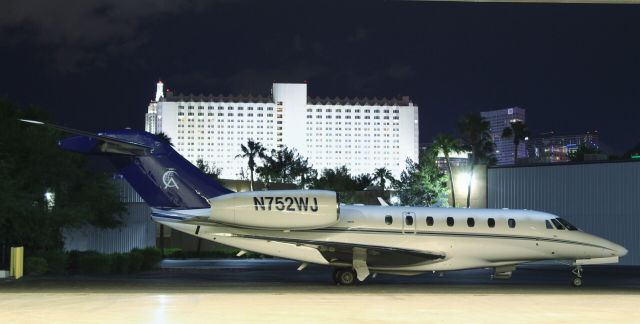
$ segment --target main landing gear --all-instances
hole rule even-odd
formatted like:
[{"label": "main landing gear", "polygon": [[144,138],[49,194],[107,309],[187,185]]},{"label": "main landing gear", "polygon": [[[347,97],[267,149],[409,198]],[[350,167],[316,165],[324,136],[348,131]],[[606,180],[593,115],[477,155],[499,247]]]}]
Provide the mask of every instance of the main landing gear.
[{"label": "main landing gear", "polygon": [[573,268],[572,273],[574,275],[571,282],[574,287],[578,287],[582,286],[583,282],[582,277],[583,268],[579,265],[577,265]]},{"label": "main landing gear", "polygon": [[355,271],[351,268],[337,268],[334,270],[333,277],[334,281],[336,285],[346,285],[346,286],[355,284],[357,276]]}]

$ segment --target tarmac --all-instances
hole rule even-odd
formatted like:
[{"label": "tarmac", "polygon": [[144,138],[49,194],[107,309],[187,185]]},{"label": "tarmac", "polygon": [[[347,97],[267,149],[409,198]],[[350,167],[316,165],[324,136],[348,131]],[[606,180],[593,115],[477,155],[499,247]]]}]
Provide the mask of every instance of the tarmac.
[{"label": "tarmac", "polygon": [[16,281],[0,282],[0,323],[150,323],[255,322],[354,323],[399,322],[442,323],[565,323],[640,322],[640,268],[619,266],[601,267],[585,267],[584,286],[579,288],[570,287],[570,269],[566,267],[543,265],[519,267],[511,280],[491,280],[489,270],[477,270],[449,272],[442,276],[431,274],[408,277],[381,275],[354,286],[335,286],[331,279],[331,268],[312,266],[297,272],[298,263],[275,259],[257,260],[196,260],[164,261],[159,270],[130,275],[82,276],[78,275],[27,277]]}]

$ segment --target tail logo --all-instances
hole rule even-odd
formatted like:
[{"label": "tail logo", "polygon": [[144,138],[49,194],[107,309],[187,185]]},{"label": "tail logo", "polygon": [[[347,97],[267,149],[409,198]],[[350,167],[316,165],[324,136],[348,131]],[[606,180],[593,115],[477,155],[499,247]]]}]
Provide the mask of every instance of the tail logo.
[{"label": "tail logo", "polygon": [[164,189],[173,188],[179,189],[179,188],[173,176],[177,176],[177,172],[172,169],[170,169],[164,173],[162,179],[162,180],[164,184]]}]

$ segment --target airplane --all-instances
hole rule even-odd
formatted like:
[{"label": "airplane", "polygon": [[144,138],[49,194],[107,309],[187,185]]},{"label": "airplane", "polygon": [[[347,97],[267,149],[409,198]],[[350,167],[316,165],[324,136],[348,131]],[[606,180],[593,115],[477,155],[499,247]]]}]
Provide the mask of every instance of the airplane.
[{"label": "airplane", "polygon": [[429,207],[342,205],[336,192],[324,190],[284,190],[233,192],[210,178],[174,150],[165,140],[151,133],[126,129],[92,133],[37,121],[21,120],[28,123],[46,126],[76,135],[59,141],[61,149],[86,154],[101,155],[109,159],[150,207],[153,220],[168,227],[197,237],[240,249],[239,255],[248,251],[301,262],[299,270],[303,270],[309,263],[334,267],[333,280],[338,285],[350,285],[378,274],[415,275],[429,272],[442,273],[449,271],[482,268],[491,269],[493,279],[510,279],[517,265],[539,261],[564,261],[572,266],[572,285],[578,287],[583,285],[583,265],[615,263],[628,252],[624,247],[581,230],[562,218],[549,213],[530,210],[433,208]]}]

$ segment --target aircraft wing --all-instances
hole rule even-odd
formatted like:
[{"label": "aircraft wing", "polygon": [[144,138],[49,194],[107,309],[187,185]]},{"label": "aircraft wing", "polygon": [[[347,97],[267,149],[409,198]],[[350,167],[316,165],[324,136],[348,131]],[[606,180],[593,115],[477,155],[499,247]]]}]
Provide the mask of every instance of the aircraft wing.
[{"label": "aircraft wing", "polygon": [[269,237],[250,235],[236,235],[242,237],[302,245],[311,246],[317,248],[324,258],[331,263],[344,263],[351,264],[353,260],[354,247],[366,250],[367,256],[366,262],[369,267],[392,267],[406,266],[430,262],[437,262],[447,256],[443,253],[432,251],[424,251],[375,245],[315,240],[311,240],[292,238]]},{"label": "aircraft wing", "polygon": [[[414,265],[429,262],[437,262],[445,258],[446,254],[442,252],[418,250],[377,245],[307,239],[280,237],[276,237],[264,235],[248,234],[231,234],[232,236],[274,242],[286,243],[294,245],[310,247],[317,249],[328,262],[334,264],[350,264],[353,262],[354,248],[366,250],[367,256],[366,264],[370,267],[397,267]],[[183,223],[198,225],[212,225],[209,219],[201,217],[194,217],[190,219],[181,221]]]}]

